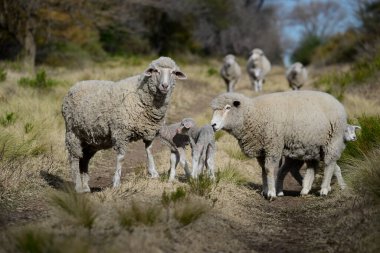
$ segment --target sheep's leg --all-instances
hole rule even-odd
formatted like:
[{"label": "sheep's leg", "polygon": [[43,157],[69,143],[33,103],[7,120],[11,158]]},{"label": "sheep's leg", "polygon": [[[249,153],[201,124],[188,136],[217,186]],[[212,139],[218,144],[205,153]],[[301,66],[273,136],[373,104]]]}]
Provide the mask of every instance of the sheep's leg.
[{"label": "sheep's leg", "polygon": [[159,175],[155,168],[154,160],[153,155],[151,150],[153,141],[144,141],[145,145],[146,154],[147,154],[148,167],[148,171],[152,178],[156,178],[160,176]]},{"label": "sheep's leg", "polygon": [[317,168],[318,163],[314,161],[315,162],[307,162],[307,167],[306,172],[304,178],[302,182],[302,189],[300,194],[303,195],[307,195],[311,189],[314,179],[315,171]]},{"label": "sheep's leg", "polygon": [[290,171],[291,174],[294,178],[299,184],[300,185],[302,186],[303,178],[301,174],[300,175],[300,170],[304,162],[302,161],[298,161],[297,164],[292,167]]},{"label": "sheep's leg", "polygon": [[258,82],[260,81],[256,80],[254,82],[254,86],[255,92],[258,92],[259,90],[259,83]]},{"label": "sheep's leg", "polygon": [[336,163],[334,162],[332,163],[331,163],[325,167],[324,172],[321,188],[320,193],[321,196],[325,196],[328,194],[331,181],[332,176],[336,167]]},{"label": "sheep's leg", "polygon": [[81,183],[81,187],[80,187],[77,189],[81,192],[90,192],[90,188],[88,184],[89,180],[88,169],[88,165],[90,160],[93,156],[96,153],[89,148],[83,148],[82,153],[83,151],[83,157],[79,158],[79,164]]},{"label": "sheep's leg", "polygon": [[113,188],[118,187],[120,186],[121,172],[123,161],[124,161],[125,153],[124,149],[118,149],[118,151],[116,161],[116,168],[115,173],[113,179]]},{"label": "sheep's leg", "polygon": [[198,169],[199,167],[200,151],[198,146],[196,144],[193,148],[192,153],[192,178],[197,178],[199,173]]},{"label": "sheep's leg", "polygon": [[266,157],[265,160],[264,168],[266,173],[267,183],[268,192],[267,193],[267,198],[270,200],[274,200],[272,199],[276,198],[276,184],[275,186],[276,178],[275,171],[279,170],[278,169],[278,167],[281,157],[277,159],[278,158],[272,157]]},{"label": "sheep's leg", "polygon": [[189,177],[191,176],[191,173],[189,169],[187,160],[186,159],[186,154],[184,149],[182,148],[178,148],[178,150],[180,158],[180,163],[181,165],[184,169],[186,176]]},{"label": "sheep's leg", "polygon": [[83,179],[86,180],[86,177],[83,177],[80,172],[79,160],[81,159],[74,157],[71,154],[69,158],[73,180],[75,184],[75,191],[79,193],[90,192],[90,188],[89,187],[85,187],[84,184]]},{"label": "sheep's leg", "polygon": [[214,147],[210,146],[209,146],[207,150],[206,166],[210,177],[211,178],[214,180],[215,180],[214,163],[215,150]]},{"label": "sheep's leg", "polygon": [[257,160],[259,164],[262,169],[262,181],[263,185],[262,186],[262,190],[261,194],[264,196],[267,196],[268,190],[267,177],[265,167],[265,159],[261,157],[258,157]]},{"label": "sheep's leg", "polygon": [[289,171],[293,174],[296,170],[300,177],[301,176],[301,185],[302,183],[302,176],[299,174],[299,170],[303,163],[303,161],[300,161],[289,158],[285,158],[283,163],[278,173],[277,178],[276,184],[277,196],[284,196],[283,189],[283,182],[286,175]]},{"label": "sheep's leg", "polygon": [[234,87],[236,83],[236,81],[234,80],[232,81],[230,81],[228,87],[228,92],[234,92]]},{"label": "sheep's leg", "polygon": [[342,176],[340,167],[336,164],[335,166],[334,175],[336,176],[337,180],[337,181],[339,185],[342,190],[346,188],[347,185],[346,184],[344,181],[343,177]]},{"label": "sheep's leg", "polygon": [[175,171],[179,161],[180,157],[179,153],[177,152],[173,152],[172,150],[170,157],[170,172],[169,181],[173,181],[175,178]]},{"label": "sheep's leg", "polygon": [[258,83],[258,91],[262,91],[263,84],[263,80],[259,80]]}]

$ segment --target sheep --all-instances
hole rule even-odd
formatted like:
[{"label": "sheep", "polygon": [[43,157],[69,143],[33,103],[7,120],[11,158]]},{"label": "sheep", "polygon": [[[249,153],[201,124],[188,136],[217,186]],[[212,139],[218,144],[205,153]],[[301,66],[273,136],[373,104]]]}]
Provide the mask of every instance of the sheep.
[{"label": "sheep", "polygon": [[298,62],[296,62],[289,67],[286,73],[286,77],[289,84],[290,88],[294,90],[298,90],[307,82],[308,76],[307,70],[303,65],[302,63]]},{"label": "sheep", "polygon": [[271,69],[271,65],[269,61],[264,54],[264,52],[260,49],[256,49],[258,48],[252,50],[249,56],[247,64],[247,71],[250,78],[253,89],[257,92],[263,91],[262,90],[263,82],[265,82],[265,77]]},{"label": "sheep", "polygon": [[[300,161],[289,159],[287,159],[281,167],[278,173],[277,182],[276,181],[277,196],[284,196],[283,189],[283,181],[286,175],[289,171],[299,184],[302,185],[302,181],[303,179],[299,171],[304,163]],[[355,129],[361,129],[361,126],[351,125],[348,124],[344,131],[344,142],[353,141],[357,140]],[[343,179],[339,165],[335,164],[334,175],[336,176],[338,184],[342,190],[346,188],[346,184]]]},{"label": "sheep", "polygon": [[185,75],[171,58],[161,57],[150,63],[148,67],[142,74],[115,82],[98,80],[81,81],[75,84],[68,92],[63,101],[62,108],[62,114],[65,120],[66,130],[65,142],[69,155],[69,159],[76,192],[90,192],[89,184],[88,165],[90,160],[98,150],[113,148],[117,152],[116,169],[113,179],[113,187],[119,186],[122,166],[126,151],[127,143],[142,139],[145,144],[148,163],[148,171],[152,177],[158,177],[151,151],[151,145],[153,140],[164,121],[165,116],[175,84],[175,79],[187,79]]},{"label": "sheep", "polygon": [[228,54],[228,55],[224,57],[223,65],[220,71],[221,76],[225,82],[227,87],[227,92],[233,92],[236,84],[239,80],[241,76],[241,70],[239,65],[235,60],[235,56],[231,54]]},{"label": "sheep", "polygon": [[215,179],[214,164],[214,158],[216,151],[216,147],[215,140],[214,131],[211,125],[205,125],[200,128],[196,128],[195,123],[189,127],[182,123],[179,129],[178,128],[178,133],[184,134],[188,135],[190,139],[190,143],[192,150],[192,178],[198,178],[199,174],[203,171],[204,166],[206,166],[210,178]]},{"label": "sheep", "polygon": [[[233,135],[238,141],[241,149],[249,157],[256,157],[262,169],[263,187],[263,192],[270,200],[276,197],[275,173],[279,168],[279,164],[282,157],[305,161],[310,175],[314,172],[321,160],[325,165],[323,182],[319,193],[323,196],[328,194],[331,179],[336,163],[345,147],[343,137],[345,128],[347,124],[347,116],[343,105],[332,96],[326,93],[315,91],[293,91],[275,93],[259,96],[255,98],[250,98],[238,93],[223,93],[212,100],[211,105],[214,112],[211,123],[215,131],[223,129]],[[308,194],[313,178],[305,177],[303,181],[303,188],[300,194]]]},{"label": "sheep", "polygon": [[188,168],[188,163],[187,163],[185,150],[186,146],[190,144],[190,140],[188,134],[182,134],[178,133],[178,129],[182,126],[188,129],[195,126],[195,122],[190,118],[184,118],[181,122],[162,126],[159,131],[158,136],[165,144],[169,146],[171,151],[170,160],[170,170],[169,181],[173,181],[175,178],[175,171],[179,162],[184,169],[187,176],[190,176],[190,172]]}]

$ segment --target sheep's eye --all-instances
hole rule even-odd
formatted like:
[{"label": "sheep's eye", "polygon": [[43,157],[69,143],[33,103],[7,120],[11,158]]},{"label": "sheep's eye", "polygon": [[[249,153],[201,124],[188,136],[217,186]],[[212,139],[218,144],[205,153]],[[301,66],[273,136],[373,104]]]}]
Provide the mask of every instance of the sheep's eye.
[{"label": "sheep's eye", "polygon": [[231,108],[231,106],[230,105],[226,105],[225,108],[225,110],[230,110]]}]

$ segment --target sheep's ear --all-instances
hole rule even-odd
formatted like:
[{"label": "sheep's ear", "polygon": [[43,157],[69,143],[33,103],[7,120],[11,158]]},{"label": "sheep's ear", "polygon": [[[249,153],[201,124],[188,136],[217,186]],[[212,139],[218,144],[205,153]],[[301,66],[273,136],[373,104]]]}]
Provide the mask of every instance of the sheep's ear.
[{"label": "sheep's ear", "polygon": [[357,129],[361,129],[361,127],[356,125],[353,125],[354,129],[356,130]]},{"label": "sheep's ear", "polygon": [[152,73],[156,71],[156,69],[155,69],[151,67],[149,68],[146,70],[145,69],[144,75],[147,76],[152,76]]},{"label": "sheep's ear", "polygon": [[241,102],[237,100],[236,100],[234,101],[233,102],[233,106],[238,107],[240,106]]},{"label": "sheep's ear", "polygon": [[190,122],[185,122],[184,127],[188,129],[192,127],[194,125]]},{"label": "sheep's ear", "polygon": [[173,73],[176,77],[177,78],[181,80],[187,79],[187,77],[183,72],[176,70],[177,71],[173,71]]}]

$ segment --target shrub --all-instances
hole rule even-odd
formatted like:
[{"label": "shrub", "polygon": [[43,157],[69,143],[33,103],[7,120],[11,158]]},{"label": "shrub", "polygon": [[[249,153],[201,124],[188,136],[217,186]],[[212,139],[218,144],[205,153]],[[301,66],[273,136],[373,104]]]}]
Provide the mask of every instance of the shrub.
[{"label": "shrub", "polygon": [[214,76],[218,74],[218,72],[215,68],[209,67],[211,68],[208,68],[207,72],[208,76]]},{"label": "shrub", "polygon": [[291,56],[291,61],[294,62],[300,62],[304,64],[304,65],[308,65],[311,63],[311,59],[313,55],[315,50],[318,46],[322,44],[322,40],[318,37],[314,35],[308,35],[303,38],[299,44],[298,48],[295,49],[295,50]]},{"label": "shrub", "polygon": [[134,226],[141,224],[148,226],[152,226],[158,222],[161,214],[162,208],[158,205],[153,205],[149,206],[145,204],[139,203],[132,201],[130,207],[126,209],[119,209],[118,214],[119,224],[124,228],[131,231]]},{"label": "shrub", "polygon": [[57,81],[47,78],[47,76],[45,70],[42,69],[38,71],[35,78],[33,79],[25,77],[22,78],[18,81],[19,85],[24,86],[40,89],[47,89],[57,85],[58,83]]},{"label": "shrub", "polygon": [[190,179],[188,183],[190,187],[190,192],[199,196],[210,198],[210,195],[213,190],[218,182],[214,180],[202,172],[196,179],[192,178]]}]

